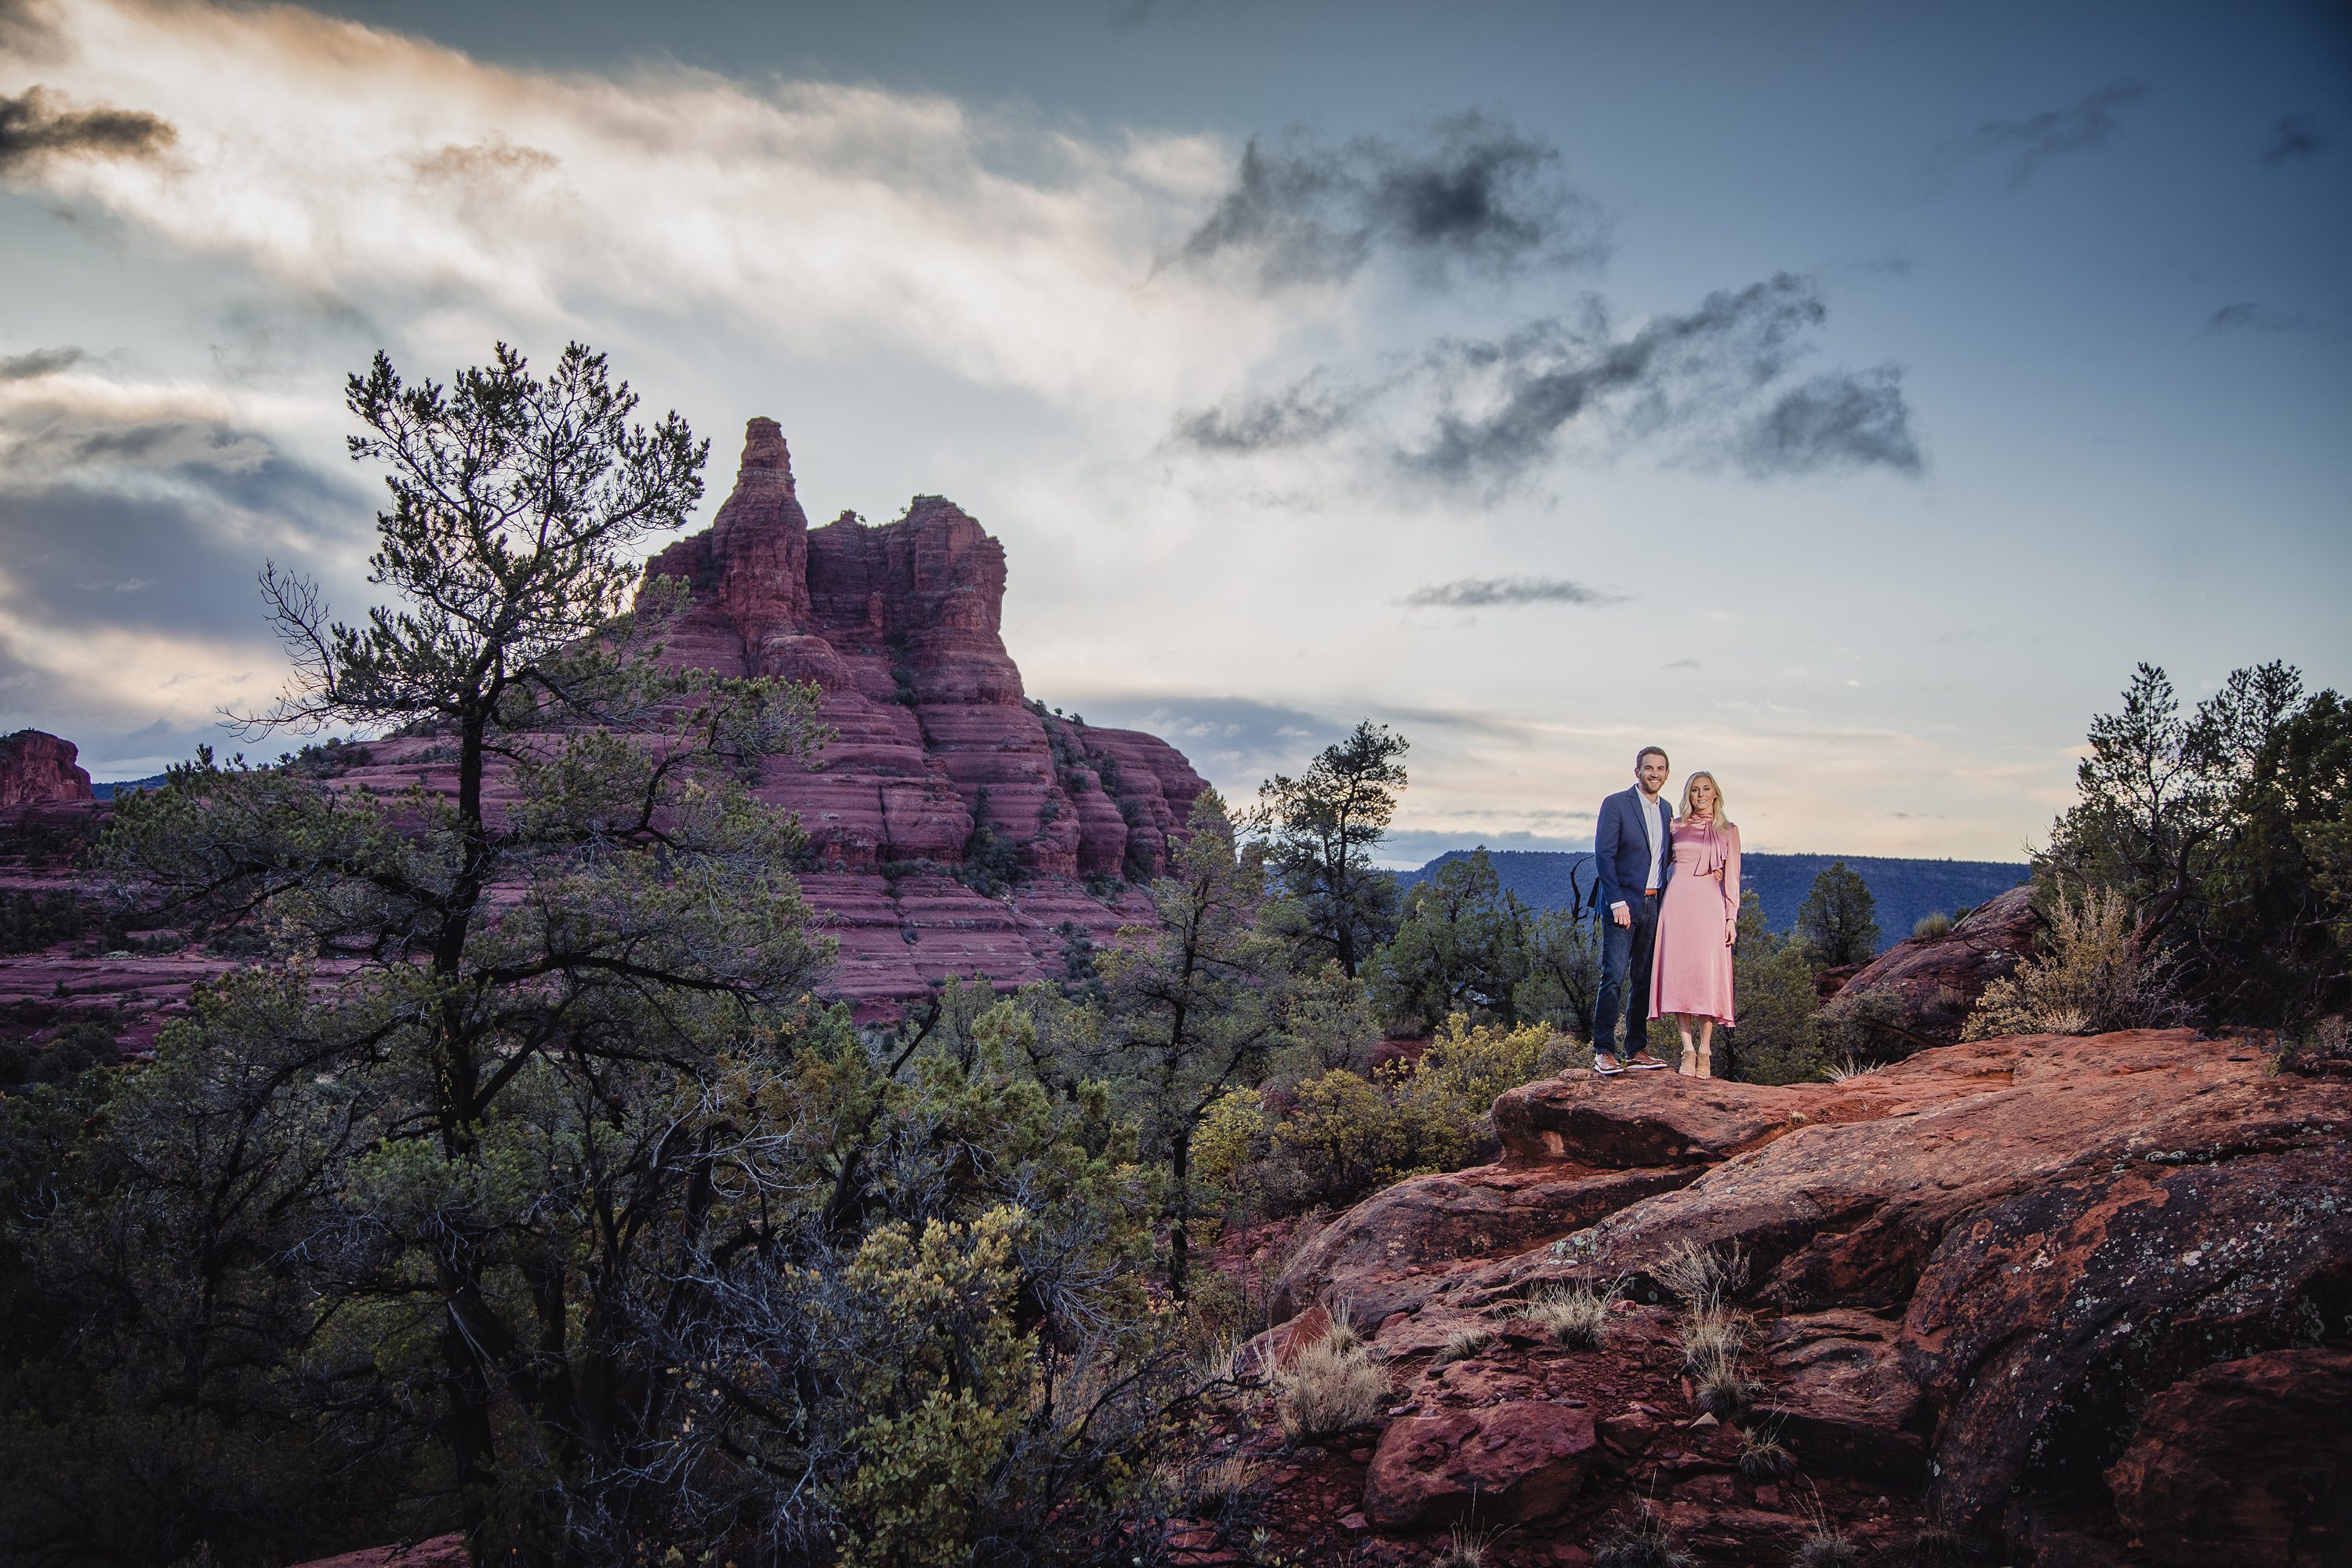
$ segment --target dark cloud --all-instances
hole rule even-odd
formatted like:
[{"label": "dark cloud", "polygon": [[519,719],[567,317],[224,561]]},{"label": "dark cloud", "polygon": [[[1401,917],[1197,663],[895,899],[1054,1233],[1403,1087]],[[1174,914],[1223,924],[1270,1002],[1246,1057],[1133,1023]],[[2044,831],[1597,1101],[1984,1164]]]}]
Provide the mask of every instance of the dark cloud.
[{"label": "dark cloud", "polygon": [[2244,332],[2284,333],[2302,330],[2313,324],[2309,319],[2294,313],[2280,310],[2252,301],[2241,301],[2222,307],[2207,319],[2207,331],[2218,332]]},{"label": "dark cloud", "polygon": [[29,379],[52,374],[70,367],[86,358],[84,352],[77,347],[64,346],[58,348],[36,350],[21,355],[0,356],[0,382]]},{"label": "dark cloud", "polygon": [[1308,445],[1320,441],[1350,423],[1376,394],[1376,389],[1345,385],[1327,372],[1319,371],[1279,392],[1227,408],[1201,409],[1180,415],[1170,437],[1173,442],[1211,452],[1234,454]]},{"label": "dark cloud", "polygon": [[1342,721],[1310,711],[1238,696],[1165,691],[1082,694],[1066,704],[1070,712],[1083,714],[1089,722],[1139,730],[1165,738],[1224,790],[1246,794],[1274,772],[1295,772],[1323,749],[1346,736],[1356,716]]},{"label": "dark cloud", "polygon": [[0,554],[8,563],[0,600],[22,618],[89,634],[116,629],[212,636],[262,636],[260,605],[254,584],[265,551],[223,529],[201,500],[134,496],[59,486],[0,492]]},{"label": "dark cloud", "polygon": [[0,174],[44,156],[87,156],[106,159],[140,159],[155,155],[176,141],[176,132],[166,121],[146,112],[104,108],[75,112],[62,107],[54,95],[37,85],[16,97],[0,96]]},{"label": "dark cloud", "polygon": [[2326,149],[2327,142],[2314,117],[2305,113],[2291,113],[2282,117],[2273,128],[2270,142],[2260,157],[2263,164],[2275,167],[2289,163],[2315,157]]},{"label": "dark cloud", "polygon": [[1808,473],[1826,468],[1883,468],[1915,475],[1924,466],[1896,368],[1883,366],[1866,373],[1835,372],[1811,379],[1784,394],[1748,427],[1740,442],[1738,461],[1754,477]]},{"label": "dark cloud", "polygon": [[1391,461],[1440,484],[1508,484],[1555,457],[1571,435],[1605,448],[1663,441],[1702,468],[1728,461],[1757,476],[1876,467],[1916,474],[1923,464],[1897,367],[1830,372],[1792,386],[1785,379],[1828,314],[1813,280],[1783,273],[1745,289],[1711,293],[1689,312],[1654,315],[1632,332],[1619,332],[1596,301],[1579,319],[1544,318],[1496,340],[1444,340],[1427,350],[1415,368],[1384,381],[1349,385],[1324,369],[1279,392],[1179,416],[1170,441],[1223,456],[1317,445],[1361,431],[1382,406],[1419,394],[1422,434],[1388,449]]},{"label": "dark cloud", "polygon": [[2047,110],[2021,121],[1988,121],[1969,136],[1946,146],[1937,161],[1946,163],[1979,157],[1999,157],[2011,159],[2009,184],[2020,186],[2051,159],[2103,146],[2120,126],[2116,112],[2146,96],[2145,85],[2126,77],[2090,93],[2069,108]]},{"label": "dark cloud", "polygon": [[1625,603],[1628,596],[1601,591],[1573,580],[1507,576],[1492,578],[1467,578],[1419,588],[1400,602],[1408,606],[1479,608],[1543,604],[1594,606]]},{"label": "dark cloud", "polygon": [[1231,251],[1254,261],[1264,287],[1345,279],[1383,250],[1400,257],[1430,281],[1456,270],[1501,277],[1530,267],[1586,265],[1606,253],[1605,226],[1596,203],[1563,179],[1557,147],[1520,134],[1507,118],[1471,111],[1438,122],[1425,138],[1409,144],[1384,138],[1360,138],[1335,148],[1296,134],[1270,148],[1254,137],[1246,143],[1234,186],[1179,251],[1179,260],[1200,265]]}]

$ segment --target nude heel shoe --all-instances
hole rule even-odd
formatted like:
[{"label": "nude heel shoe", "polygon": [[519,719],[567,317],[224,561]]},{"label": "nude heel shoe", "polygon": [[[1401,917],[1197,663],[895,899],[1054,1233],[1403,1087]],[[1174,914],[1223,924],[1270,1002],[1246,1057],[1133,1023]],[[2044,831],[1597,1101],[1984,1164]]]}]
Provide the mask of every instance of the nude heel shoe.
[{"label": "nude heel shoe", "polygon": [[1676,1070],[1679,1076],[1689,1077],[1698,1076],[1697,1064],[1701,1059],[1696,1047],[1687,1044],[1683,1047],[1680,1063]]},{"label": "nude heel shoe", "polygon": [[1697,1077],[1709,1079],[1713,1078],[1711,1059],[1711,1046],[1697,1047]]}]

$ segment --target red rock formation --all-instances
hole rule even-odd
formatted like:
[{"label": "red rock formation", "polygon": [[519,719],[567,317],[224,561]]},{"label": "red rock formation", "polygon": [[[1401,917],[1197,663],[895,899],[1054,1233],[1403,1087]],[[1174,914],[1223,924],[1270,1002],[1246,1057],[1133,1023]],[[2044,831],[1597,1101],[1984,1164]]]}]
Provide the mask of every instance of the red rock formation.
[{"label": "red rock formation", "polygon": [[[1007,567],[1002,544],[950,501],[918,496],[898,521],[869,527],[849,513],[812,531],[797,497],[787,445],[773,420],[751,420],[735,487],[707,531],[674,543],[647,561],[646,577],[683,580],[692,599],[668,629],[662,658],[675,667],[814,681],[835,738],[813,765],[772,759],[753,790],[761,800],[797,812],[812,840],[812,865],[800,882],[842,946],[840,965],[823,991],[872,1016],[923,995],[946,976],[981,973],[1004,985],[1064,976],[1064,925],[1101,944],[1153,914],[1137,882],[1166,868],[1170,839],[1206,785],[1175,749],[1151,735],[1077,724],[1032,706],[999,632]],[[369,762],[341,776],[344,786],[455,788],[453,766],[430,740],[371,742]],[[985,897],[954,879],[980,825],[1011,843],[1026,877],[1004,897]]]},{"label": "red rock formation", "polygon": [[[924,995],[946,977],[982,974],[1003,986],[1065,976],[1066,927],[1101,946],[1154,914],[1139,884],[1167,868],[1170,844],[1205,784],[1177,750],[1150,734],[1080,725],[1030,704],[999,633],[1007,568],[1003,545],[950,501],[918,496],[899,521],[870,528],[849,514],[812,531],[796,495],[788,448],[774,421],[751,421],[735,487],[707,531],[674,543],[647,562],[646,577],[682,579],[691,602],[668,629],[663,657],[676,667],[814,680],[835,737],[813,767],[774,760],[754,787],[761,799],[798,813],[813,844],[802,887],[841,946],[840,964],[822,992],[875,1017]],[[228,965],[192,954],[159,959],[56,952],[0,963],[0,1004],[22,1018],[69,1022],[74,996],[129,1014],[125,1042],[142,1047],[193,980]],[[449,746],[426,737],[368,742],[337,766],[338,788],[456,790]],[[0,804],[89,799],[70,743],[27,731],[0,743]],[[1002,897],[982,897],[954,877],[980,825],[1011,844],[1025,876]],[[12,870],[0,842],[0,884],[64,886],[67,863]],[[495,768],[484,789],[493,811],[512,798]],[[56,836],[21,813],[11,818],[27,833]]]},{"label": "red rock formation", "polygon": [[[2320,1564],[2345,1540],[2346,1415],[2352,1394],[2352,1084],[2269,1073],[2254,1047],[2173,1030],[2086,1037],[2029,1037],[1936,1047],[1843,1083],[1772,1087],[1654,1077],[1601,1081],[1580,1071],[1510,1091],[1495,1107],[1505,1155],[1497,1164],[1405,1181],[1333,1220],[1299,1249],[1269,1293],[1274,1314],[1346,1300],[1391,1378],[1397,1416],[1374,1451],[1308,1463],[1296,1484],[1339,1500],[1363,1486],[1365,1528],[1344,1539],[1383,1562],[1441,1521],[1458,1492],[1517,1496],[1547,1472],[1540,1446],[1479,1436],[1497,1412],[1528,1408],[1546,1433],[1589,1408],[1601,1445],[1576,1489],[1544,1492],[1558,1512],[1522,1521],[1489,1562],[1574,1562],[1647,1498],[1703,1562],[1783,1561],[1801,1531],[1798,1497],[1869,1550],[1897,1549],[1924,1528],[1908,1498],[2003,1563]],[[1659,1277],[1678,1247],[1740,1247],[1748,1261],[1747,1372],[1763,1384],[1753,1420],[1793,1452],[1799,1473],[1786,1487],[1737,1473],[1738,1435],[1693,1405]],[[1631,1288],[1602,1351],[1556,1350],[1519,1317],[1525,1299],[1569,1283],[1617,1280]],[[1282,1550],[1337,1550],[1343,1534],[1283,1504]],[[1492,1335],[1491,1348],[1451,1364],[1438,1351],[1466,1327]]]},{"label": "red rock formation", "polygon": [[73,743],[42,731],[27,729],[0,738],[0,808],[42,804],[91,801],[93,796],[89,773],[76,764],[78,751]]},{"label": "red rock formation", "polygon": [[761,784],[762,795],[801,811],[824,860],[854,872],[897,861],[959,862],[977,822],[1012,838],[1027,870],[1047,879],[1155,874],[1166,865],[1166,839],[1204,785],[1180,754],[1154,736],[1076,725],[1032,709],[999,633],[1006,573],[1003,545],[949,500],[918,496],[898,521],[869,528],[849,513],[812,532],[795,496],[786,447],[773,421],[751,422],[737,487],[709,531],[675,544],[647,563],[646,577],[682,577],[695,592],[665,657],[683,666],[815,681],[837,737],[814,769],[779,763]]}]

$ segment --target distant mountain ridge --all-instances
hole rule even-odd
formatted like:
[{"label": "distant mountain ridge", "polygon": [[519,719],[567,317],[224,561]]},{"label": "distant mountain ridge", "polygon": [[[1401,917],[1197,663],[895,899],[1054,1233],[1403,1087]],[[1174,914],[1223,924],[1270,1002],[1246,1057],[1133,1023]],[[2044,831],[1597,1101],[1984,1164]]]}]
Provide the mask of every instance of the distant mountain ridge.
[{"label": "distant mountain ridge", "polygon": [[[1918,920],[1928,914],[1970,908],[2029,879],[2031,868],[2024,863],[1823,855],[1749,853],[1743,857],[1743,886],[1757,892],[1768,925],[1778,931],[1790,929],[1817,873],[1839,859],[1863,878],[1874,899],[1883,949],[1908,935]],[[1590,899],[1593,879],[1591,852],[1489,850],[1501,886],[1536,911],[1564,908],[1580,896]],[[1417,870],[1396,873],[1400,885],[1409,888],[1448,862],[1467,858],[1473,850],[1454,850],[1437,857]]]}]

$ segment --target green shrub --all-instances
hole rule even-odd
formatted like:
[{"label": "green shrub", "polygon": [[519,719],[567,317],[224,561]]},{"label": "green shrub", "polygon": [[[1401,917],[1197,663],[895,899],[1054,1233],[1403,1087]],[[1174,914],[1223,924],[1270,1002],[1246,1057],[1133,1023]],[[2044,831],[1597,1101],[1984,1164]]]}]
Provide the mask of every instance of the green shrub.
[{"label": "green shrub", "polygon": [[1450,1016],[1416,1064],[1385,1069],[1400,1109],[1413,1127],[1414,1165],[1426,1169],[1454,1169],[1493,1155],[1495,1149],[1491,1118],[1492,1104],[1503,1093],[1538,1076],[1537,1062],[1555,1037],[1549,1026],[1539,1024],[1511,1029],[1491,1025],[1475,1025],[1458,1014]]},{"label": "green shrub", "polygon": [[1744,895],[1734,958],[1737,1026],[1729,1032],[1730,1059],[1728,1070],[1718,1064],[1718,1071],[1746,1081],[1780,1084],[1814,1080],[1828,1064],[1815,1016],[1816,991],[1807,948],[1799,937],[1780,938],[1766,927],[1755,893]]},{"label": "green shrub", "polygon": [[1289,1088],[1232,1091],[1212,1103],[1193,1138],[1192,1159],[1195,1173],[1242,1206],[1272,1216],[1322,1204],[1344,1205],[1410,1174],[1459,1168],[1493,1153],[1491,1108],[1499,1094],[1547,1072],[1544,1062],[1571,1059],[1584,1048],[1538,1024],[1517,1029],[1471,1023],[1457,1015],[1416,1061],[1385,1064],[1369,1077],[1342,1068],[1327,1068]]},{"label": "green shrub", "polygon": [[0,952],[12,953],[32,952],[79,938],[94,922],[84,903],[68,891],[13,889],[0,893]]},{"label": "green shrub", "polygon": [[1950,933],[1956,923],[1955,917],[1940,911],[1932,911],[1916,921],[1911,934],[1915,939],[1934,941],[1942,939]]},{"label": "green shrub", "polygon": [[2155,949],[2123,893],[2089,890],[2077,902],[2061,885],[2051,910],[2047,952],[2021,964],[2015,973],[1988,986],[1964,1027],[1965,1039],[2021,1034],[2084,1035],[2138,1027],[2162,1027],[2184,1022],[2187,1016],[2175,987],[2168,958]]}]

